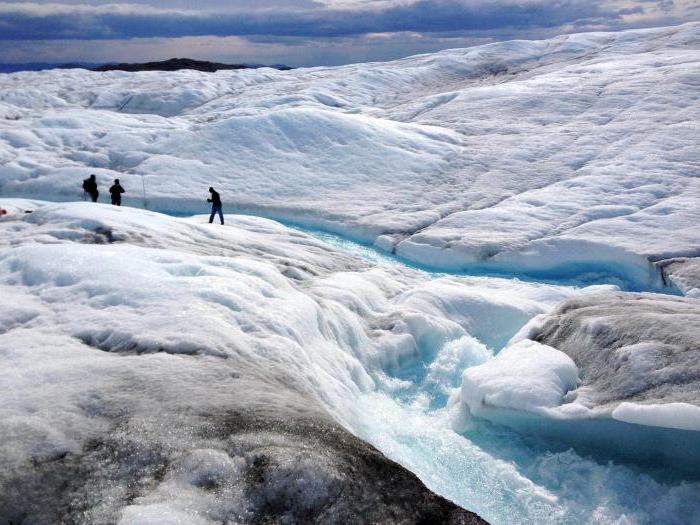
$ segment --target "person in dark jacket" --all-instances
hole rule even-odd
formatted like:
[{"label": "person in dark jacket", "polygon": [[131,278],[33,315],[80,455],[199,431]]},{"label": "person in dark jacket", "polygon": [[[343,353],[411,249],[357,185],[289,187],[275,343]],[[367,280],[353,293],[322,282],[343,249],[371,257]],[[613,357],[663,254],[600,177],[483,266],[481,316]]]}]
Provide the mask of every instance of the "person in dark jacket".
[{"label": "person in dark jacket", "polygon": [[90,195],[92,202],[97,202],[99,194],[96,181],[96,177],[93,173],[89,178],[84,180],[82,185],[83,189],[86,193]]},{"label": "person in dark jacket", "polygon": [[212,205],[211,213],[209,223],[212,223],[216,214],[218,213],[222,226],[224,223],[224,219],[222,211],[222,204],[219,193],[215,191],[213,187],[209,187],[209,191],[211,195],[211,198],[207,199],[207,202],[210,202]]},{"label": "person in dark jacket", "polygon": [[109,192],[111,196],[111,201],[112,205],[121,206],[121,194],[125,192],[124,188],[120,185],[119,179],[115,179],[113,185],[109,188]]}]

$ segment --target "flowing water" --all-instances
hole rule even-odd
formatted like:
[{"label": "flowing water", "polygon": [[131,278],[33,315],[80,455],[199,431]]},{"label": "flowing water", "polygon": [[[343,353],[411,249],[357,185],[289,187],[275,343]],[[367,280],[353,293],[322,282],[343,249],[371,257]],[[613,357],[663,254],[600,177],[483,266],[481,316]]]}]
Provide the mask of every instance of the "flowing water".
[{"label": "flowing water", "polygon": [[[422,361],[405,370],[388,374],[388,381],[380,382],[376,391],[361,396],[357,401],[362,419],[351,426],[355,433],[378,448],[385,454],[415,472],[431,489],[476,512],[494,524],[547,523],[567,524],[596,523],[638,524],[647,523],[681,524],[700,523],[700,482],[685,480],[686,474],[670,470],[663,465],[626,463],[603,450],[575,451],[566,442],[518,434],[509,428],[477,420],[463,434],[454,431],[449,406],[449,394],[459,386],[464,369],[483,360],[483,351],[467,342],[449,341],[422,354]],[[373,264],[403,265],[407,263],[392,256],[335,235],[311,230],[303,230],[332,245],[352,253]],[[438,366],[439,374],[432,373],[441,362],[459,364],[451,368]],[[427,272],[437,279],[445,274]],[[501,348],[490,348],[494,354]]]}]

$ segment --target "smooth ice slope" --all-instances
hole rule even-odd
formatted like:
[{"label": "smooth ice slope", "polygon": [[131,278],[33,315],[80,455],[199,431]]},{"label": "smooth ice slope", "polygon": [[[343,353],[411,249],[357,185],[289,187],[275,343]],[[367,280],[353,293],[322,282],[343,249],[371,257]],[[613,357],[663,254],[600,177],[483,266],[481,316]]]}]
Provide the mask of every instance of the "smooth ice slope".
[{"label": "smooth ice slope", "polygon": [[[127,202],[163,210],[197,212],[211,183],[221,191],[227,208],[312,224],[370,242],[431,267],[574,277],[594,273],[617,276],[628,289],[663,287],[663,277],[646,261],[700,255],[699,199],[700,25],[693,23],[676,27],[622,32],[569,35],[543,41],[514,41],[411,57],[400,61],[280,72],[268,69],[206,73],[192,72],[93,73],[79,70],[16,73],[0,76],[0,193],[70,200],[80,196],[80,180],[94,171],[103,188],[117,176],[127,188]],[[697,287],[686,279],[678,279],[684,291]]]}]

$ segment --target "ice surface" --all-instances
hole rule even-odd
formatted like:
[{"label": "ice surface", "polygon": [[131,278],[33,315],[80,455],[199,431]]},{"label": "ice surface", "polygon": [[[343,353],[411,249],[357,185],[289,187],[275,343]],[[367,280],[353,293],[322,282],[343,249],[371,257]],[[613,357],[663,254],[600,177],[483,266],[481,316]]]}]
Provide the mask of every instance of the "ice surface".
[{"label": "ice surface", "polygon": [[692,23],[674,27],[622,32],[569,35],[543,41],[513,41],[412,57],[394,62],[282,71],[266,69],[202,73],[193,71],[128,73],[58,70],[0,75],[0,188],[1,194],[71,200],[81,197],[80,180],[94,171],[103,190],[117,176],[127,189],[125,203],[169,211],[200,212],[209,184],[218,187],[227,210],[247,211],[324,228],[392,250],[411,260],[445,270],[485,268],[508,273],[577,275],[596,273],[628,280],[625,287],[637,290],[663,286],[663,277],[647,261],[700,255],[698,153],[700,24]]},{"label": "ice surface", "polygon": [[[389,306],[388,294],[426,278],[413,271],[403,279],[268,219],[232,217],[231,226],[214,229],[202,218],[178,219],[140,210],[82,203],[41,206],[31,214],[3,219],[0,255],[0,358],[2,362],[0,420],[1,518],[51,522],[68,517],[84,523],[104,522],[141,523],[159,519],[187,522],[253,522],[271,517],[297,522],[329,515],[330,521],[347,522],[367,516],[376,521],[401,520],[418,512],[428,520],[478,523],[472,515],[429,492],[416,478],[337,425],[330,415],[349,424],[359,418],[355,400],[361,391],[373,389],[377,370],[365,364],[382,360],[352,302],[377,300],[376,309]],[[353,295],[346,290],[364,282],[364,288]]]},{"label": "ice surface", "polygon": [[[592,522],[683,523],[681,516],[700,516],[697,483],[658,479],[621,464],[599,463],[566,449],[552,450],[522,443],[517,435],[473,424],[464,436],[453,431],[446,400],[461,388],[461,373],[506,360],[508,350],[498,351],[533,316],[546,315],[561,301],[610,293],[611,287],[576,288],[495,278],[446,276],[415,270],[388,258],[356,257],[339,241],[337,247],[263,218],[231,216],[225,227],[207,225],[205,217],[180,219],[126,207],[75,203],[48,205],[0,220],[0,292],[5,299],[0,306],[0,386],[5,393],[0,421],[4,516],[26,514],[48,522],[60,515],[86,521],[147,522],[159,516],[189,522],[249,521],[283,516],[296,521],[327,508],[329,519],[347,521],[370,510],[377,521],[394,520],[382,512],[413,512],[417,507],[440,522],[455,509],[421,489],[415,480],[333,422],[337,421],[417,474],[431,488],[494,522],[577,523],[582,513],[593,515]],[[523,341],[519,346],[544,349],[542,363],[561,363],[559,377],[533,364],[539,383],[518,379],[523,392],[565,391],[576,371],[559,351]],[[540,393],[531,403],[552,405],[556,396]],[[591,475],[602,481],[598,489],[591,488]]]},{"label": "ice surface", "polygon": [[[87,522],[241,522],[318,517],[351,522],[371,508],[375,522],[409,516],[417,500],[426,520],[439,523],[457,511],[353,434],[417,473],[430,488],[496,523],[699,523],[697,423],[697,300],[621,294],[613,285],[583,289],[570,285],[602,282],[633,290],[661,290],[697,296],[700,246],[697,170],[700,24],[672,28],[565,36],[540,42],[507,42],[413,57],[390,63],[281,71],[95,73],[70,69],[0,76],[0,207],[11,212],[0,220],[0,390],[0,439],[2,514],[49,522],[62,515]],[[104,203],[107,184],[119,177],[127,190],[125,204],[183,215],[206,212],[207,187],[220,190],[230,225],[213,228],[202,215],[186,219],[133,209],[80,203],[43,205],[38,200],[82,200],[81,183],[91,172],[97,174]],[[306,234],[261,217],[231,216],[234,210],[342,233],[346,240]],[[353,244],[348,238],[376,244],[387,256]],[[427,270],[471,273],[457,277]]]}]

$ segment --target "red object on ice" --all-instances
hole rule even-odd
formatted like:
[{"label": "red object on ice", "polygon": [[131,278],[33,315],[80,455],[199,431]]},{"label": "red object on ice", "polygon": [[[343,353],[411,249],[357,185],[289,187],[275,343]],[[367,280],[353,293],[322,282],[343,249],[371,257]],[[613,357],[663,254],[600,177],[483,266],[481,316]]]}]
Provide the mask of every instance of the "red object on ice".
[{"label": "red object on ice", "polygon": [[4,209],[0,209],[0,215],[4,215],[8,213],[8,211]]}]

